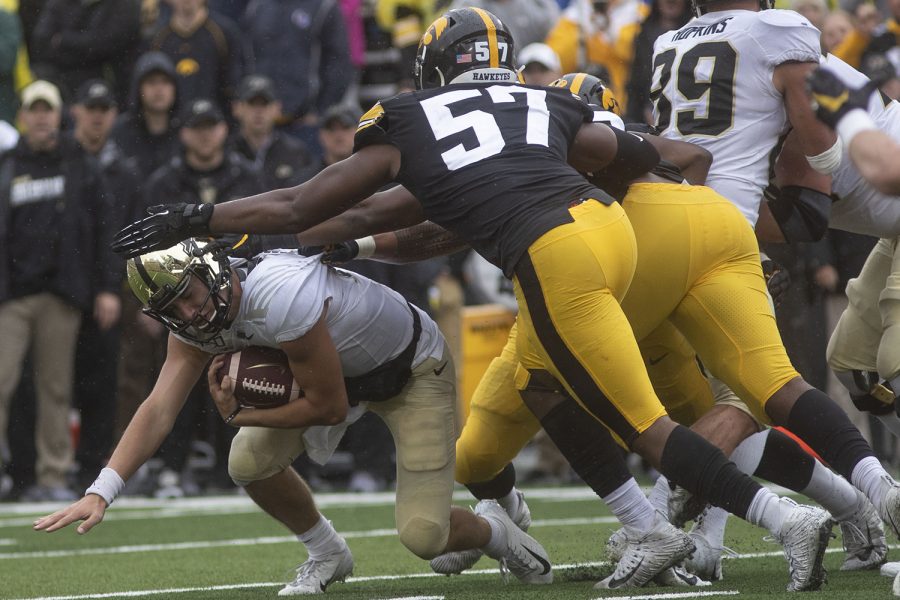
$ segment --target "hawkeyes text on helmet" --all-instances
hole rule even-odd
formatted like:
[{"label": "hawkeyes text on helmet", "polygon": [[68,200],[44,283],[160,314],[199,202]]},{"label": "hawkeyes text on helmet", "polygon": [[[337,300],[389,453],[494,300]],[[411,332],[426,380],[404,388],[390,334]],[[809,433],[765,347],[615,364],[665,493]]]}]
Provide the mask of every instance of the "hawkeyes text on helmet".
[{"label": "hawkeyes text on helmet", "polygon": [[[164,250],[151,252],[127,260],[127,274],[128,282],[134,294],[144,306],[143,312],[164,324],[170,331],[192,341],[202,342],[212,339],[227,325],[227,318],[232,300],[231,270],[228,259],[223,256],[213,257],[204,251],[205,244],[189,239]],[[185,319],[173,311],[175,301],[184,294],[194,277],[208,290],[199,310],[191,318]],[[213,303],[213,310],[210,317],[203,309],[209,302]]]},{"label": "hawkeyes text on helmet", "polygon": [[492,13],[480,8],[453,9],[435,20],[421,38],[415,62],[415,81],[417,89],[429,89],[443,86],[450,83],[481,82],[512,83],[518,81],[514,59],[515,51],[512,35],[503,23]]}]

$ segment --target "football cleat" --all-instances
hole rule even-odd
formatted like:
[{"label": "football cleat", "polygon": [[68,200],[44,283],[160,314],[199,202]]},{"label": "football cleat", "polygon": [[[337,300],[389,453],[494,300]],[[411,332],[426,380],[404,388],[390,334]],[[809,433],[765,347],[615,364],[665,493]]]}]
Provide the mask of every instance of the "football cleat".
[{"label": "football cleat", "polygon": [[324,593],[329,585],[335,581],[343,581],[352,574],[354,563],[350,550],[345,546],[344,551],[315,558],[310,558],[297,567],[295,579],[278,592],[278,596],[304,595]]},{"label": "football cleat", "polygon": [[885,494],[879,508],[880,516],[885,523],[889,524],[896,535],[900,537],[900,484],[892,481],[890,487]]},{"label": "football cleat", "polygon": [[494,500],[482,500],[476,505],[474,513],[497,527],[505,538],[505,547],[503,551],[495,556],[485,553],[500,562],[501,573],[509,572],[525,583],[538,584],[547,584],[552,583],[553,575],[549,557],[540,543],[519,528],[510,518],[502,507]]},{"label": "football cleat", "polygon": [[[594,589],[618,589],[643,586],[664,571],[678,564],[693,552],[695,548],[693,542],[686,533],[676,528],[659,515],[656,522],[648,532],[639,532],[627,526],[623,528],[625,541],[624,548],[614,571],[611,575],[594,585]],[[623,548],[620,535],[616,534],[616,551]]]},{"label": "football cleat", "polygon": [[[430,565],[433,571],[440,574],[449,575],[459,574],[473,567],[482,556],[483,552],[480,548],[460,551],[450,552],[439,555],[430,561]],[[513,522],[523,531],[528,531],[532,521],[530,510],[521,491],[515,490],[519,500],[518,509],[514,515],[509,515]]]},{"label": "football cleat", "polygon": [[621,559],[625,552],[628,543],[627,534],[624,527],[622,527],[612,533],[606,544],[606,550],[607,560],[616,564]]},{"label": "football cleat", "polygon": [[894,561],[892,562],[887,562],[882,565],[880,569],[880,575],[886,577],[895,578],[900,572],[900,561]]},{"label": "football cleat", "polygon": [[708,539],[701,533],[696,531],[692,531],[688,533],[695,545],[696,549],[692,556],[685,560],[684,566],[686,570],[707,581],[719,581],[723,579],[722,570],[722,558],[723,548],[712,545]]},{"label": "football cleat", "polygon": [[894,596],[900,596],[900,574],[898,574],[895,578],[893,582],[892,588],[892,592]]},{"label": "football cleat", "polygon": [[824,556],[831,534],[831,530],[834,523],[829,513],[823,509],[806,505],[799,505],[788,498],[782,498],[781,502],[793,505],[791,512],[785,519],[775,539],[782,544],[784,554],[789,566],[791,581],[786,591],[811,591],[819,589],[826,579],[826,573],[823,563]]},{"label": "football cleat", "polygon": [[856,512],[848,519],[839,523],[842,534],[842,541],[846,556],[841,571],[864,570],[875,569],[885,562],[887,555],[887,546],[883,524],[874,506],[859,490],[857,493],[862,503],[862,508]]},{"label": "football cleat", "polygon": [[687,522],[696,520],[706,507],[708,503],[699,499],[681,486],[676,486],[670,492],[667,500],[669,521],[677,528],[683,528]]},{"label": "football cleat", "polygon": [[664,587],[700,587],[711,586],[710,582],[703,579],[694,574],[689,572],[683,567],[677,565],[664,570],[656,576],[652,580],[656,585]]}]

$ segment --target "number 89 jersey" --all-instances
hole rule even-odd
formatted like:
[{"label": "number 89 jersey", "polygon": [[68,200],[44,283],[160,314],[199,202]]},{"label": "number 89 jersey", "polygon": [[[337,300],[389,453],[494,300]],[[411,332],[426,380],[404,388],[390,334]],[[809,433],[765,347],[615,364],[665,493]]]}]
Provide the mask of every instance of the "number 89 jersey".
[{"label": "number 89 jersey", "polygon": [[549,230],[572,221],[567,205],[581,198],[594,198],[609,204],[614,200],[591,184],[566,162],[568,149],[582,124],[593,120],[593,110],[567,90],[514,84],[486,84],[463,83],[403,94],[381,102],[362,117],[356,133],[354,152],[368,145],[393,145],[401,152],[401,165],[396,179],[418,198],[428,219],[464,238],[476,251],[511,277],[517,262],[532,243]]},{"label": "number 89 jersey", "polygon": [[771,81],[775,67],[789,61],[818,63],[820,54],[819,31],[804,17],[793,11],[779,10],[750,11],[730,10],[706,13],[679,29],[662,34],[655,42],[651,91],[655,118],[663,136],[695,143],[710,151],[714,158],[706,184],[738,206],[746,218],[755,226],[763,190],[768,182],[770,154],[787,128],[788,122],[783,97]]}]

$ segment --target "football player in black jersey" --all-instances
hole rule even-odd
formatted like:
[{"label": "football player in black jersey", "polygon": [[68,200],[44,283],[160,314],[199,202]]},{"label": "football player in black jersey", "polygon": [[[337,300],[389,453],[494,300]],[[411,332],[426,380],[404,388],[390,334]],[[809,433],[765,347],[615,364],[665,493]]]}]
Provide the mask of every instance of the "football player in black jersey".
[{"label": "football player in black jersey", "polygon": [[[512,37],[496,17],[481,9],[458,9],[439,18],[422,37],[416,63],[417,90],[379,103],[360,120],[354,155],[295,188],[279,190],[217,206],[170,205],[123,231],[117,238],[116,249],[131,255],[170,245],[187,236],[230,232],[297,233],[336,215],[395,180],[418,197],[424,216],[459,236],[513,279],[519,308],[517,388],[524,389],[548,378],[563,382],[567,392],[623,444],[636,450],[671,480],[691,492],[771,530],[795,532],[784,542],[791,555],[801,546],[799,587],[816,587],[821,581],[821,553],[808,550],[831,529],[829,519],[786,503],[739,471],[714,445],[668,418],[651,386],[631,328],[619,304],[632,280],[637,259],[633,229],[620,205],[578,173],[614,169],[630,180],[658,164],[658,153],[641,138],[591,121],[594,113],[567,90],[517,85]],[[682,557],[690,553],[692,544],[685,538]]]}]

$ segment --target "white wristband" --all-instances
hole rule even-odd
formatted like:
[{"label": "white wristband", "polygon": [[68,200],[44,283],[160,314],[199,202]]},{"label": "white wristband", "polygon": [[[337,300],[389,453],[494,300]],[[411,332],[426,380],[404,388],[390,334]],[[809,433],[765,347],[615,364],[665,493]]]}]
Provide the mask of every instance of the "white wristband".
[{"label": "white wristband", "polygon": [[822,174],[830,175],[838,169],[841,163],[843,154],[843,142],[839,135],[834,144],[828,149],[820,154],[813,156],[806,156],[807,161],[813,169]]},{"label": "white wristband", "polygon": [[125,484],[124,480],[120,476],[114,469],[107,467],[102,469],[100,473],[92,485],[85,491],[85,495],[92,494],[98,495],[106,501],[107,505],[111,505],[112,503],[122,490]]},{"label": "white wristband", "polygon": [[373,256],[376,250],[376,244],[373,236],[369,236],[355,240],[358,246],[358,253],[356,258],[363,259]]},{"label": "white wristband", "polygon": [[877,130],[877,126],[867,112],[861,109],[855,109],[848,112],[838,123],[836,129],[839,136],[847,147],[848,147],[855,136],[863,131],[873,130]]}]

